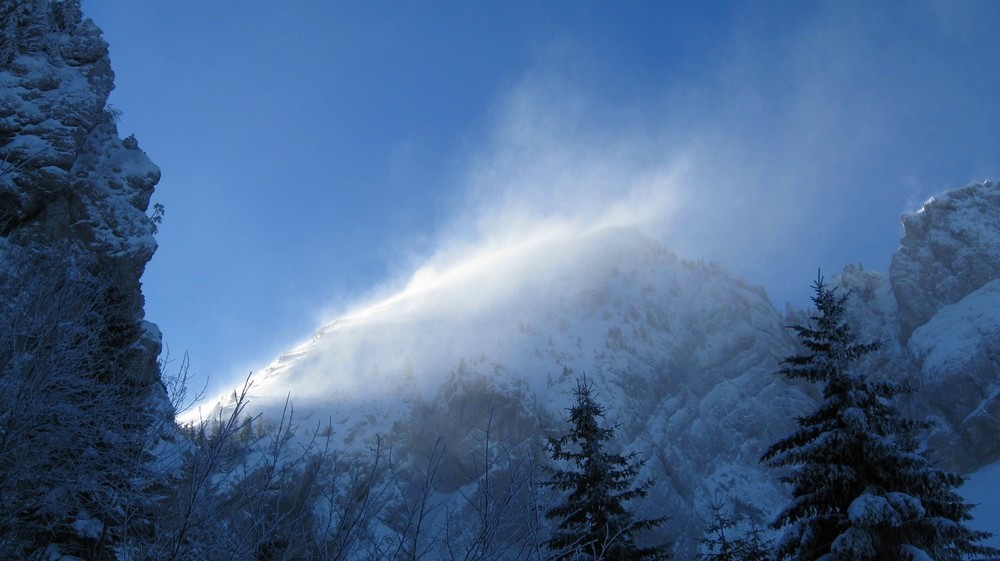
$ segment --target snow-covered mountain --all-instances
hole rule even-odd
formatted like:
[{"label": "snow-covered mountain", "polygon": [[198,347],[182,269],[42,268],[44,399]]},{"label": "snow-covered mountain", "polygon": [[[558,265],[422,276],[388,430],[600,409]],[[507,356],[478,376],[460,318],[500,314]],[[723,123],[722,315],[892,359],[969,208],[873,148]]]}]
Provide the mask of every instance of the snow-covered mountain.
[{"label": "snow-covered mountain", "polygon": [[673,514],[667,537],[693,545],[708,514],[707,505],[720,496],[765,516],[782,496],[771,475],[756,464],[766,445],[792,428],[794,416],[805,412],[814,399],[808,388],[790,386],[774,374],[782,357],[794,351],[794,342],[763,290],[740,281],[714,265],[684,261],[634,229],[611,229],[548,237],[498,255],[487,255],[413,284],[397,296],[320,329],[308,343],[282,357],[261,374],[255,403],[268,402],[276,410],[289,390],[302,426],[331,417],[334,437],[343,447],[367,447],[377,433],[405,454],[427,454],[439,439],[457,458],[467,453],[492,417],[494,431],[507,443],[540,445],[542,437],[565,431],[564,415],[577,377],[585,374],[594,384],[624,447],[650,459],[644,475],[657,477],[649,514]]},{"label": "snow-covered mountain", "polygon": [[942,464],[965,473],[1000,458],[1000,446],[995,437],[1000,426],[1000,285],[1000,183],[988,182],[953,190],[928,200],[919,211],[903,216],[905,234],[892,260],[888,276],[846,269],[843,283],[857,293],[857,321],[880,326],[877,335],[888,342],[881,367],[884,375],[908,381],[917,390],[910,400],[911,412],[935,421],[929,444]]},{"label": "snow-covered mountain", "polygon": [[[723,500],[742,512],[768,517],[784,498],[773,474],[757,463],[762,451],[816,403],[813,386],[791,384],[774,374],[782,358],[796,351],[786,325],[808,313],[779,314],[763,292],[712,264],[684,261],[635,229],[603,227],[584,231],[556,227],[436,269],[421,270],[403,290],[320,328],[310,341],[286,354],[261,373],[254,387],[253,406],[274,412],[290,391],[301,428],[327,422],[333,444],[343,450],[365,450],[379,436],[401,462],[427,455],[437,445],[448,452],[438,492],[455,494],[469,480],[468,454],[488,426],[495,441],[538,453],[543,437],[565,431],[565,414],[577,376],[592,381],[623,448],[649,459],[642,476],[658,478],[643,516],[673,516],[664,533],[684,551],[693,549],[713,501]],[[0,47],[0,267],[5,274],[4,326],[23,321],[0,336],[8,376],[46,370],[45,392],[3,392],[4,408],[29,427],[57,427],[61,433],[37,440],[26,430],[27,458],[64,458],[2,470],[2,491],[40,512],[48,525],[41,534],[60,532],[63,551],[82,551],[102,539],[100,528],[132,514],[119,490],[138,481],[113,450],[128,437],[158,435],[159,421],[138,420],[122,402],[150,417],[166,416],[166,397],[155,361],[161,344],[157,328],[144,321],[139,276],[155,249],[155,223],[146,213],[159,173],[132,137],[119,139],[114,112],[105,104],[114,82],[105,41],[76,1],[4,3]],[[944,466],[969,471],[1000,458],[1000,251],[1000,184],[984,182],[946,193],[903,219],[906,234],[887,274],[848,267],[834,282],[850,294],[850,309],[860,336],[884,341],[883,351],[867,364],[878,375],[908,381],[918,390],[906,404],[912,414],[937,421],[928,442]],[[59,505],[45,497],[48,490],[86,477],[106,476],[102,503],[91,488],[69,489]],[[75,379],[88,388],[68,402],[59,390]],[[98,283],[90,301],[78,289],[84,279]],[[73,354],[85,339],[94,347],[81,358]],[[38,362],[63,353],[77,362]],[[58,344],[30,347],[54,333]],[[69,410],[78,417],[51,421]],[[104,402],[92,398],[104,386]],[[106,376],[122,370],[128,378]]]},{"label": "snow-covered mountain", "polygon": [[[542,435],[560,433],[575,379],[584,374],[593,382],[624,447],[650,459],[646,475],[658,477],[650,510],[674,514],[667,533],[682,543],[694,543],[711,502],[721,497],[748,512],[770,513],[783,493],[757,461],[765,447],[792,428],[794,418],[814,406],[815,388],[790,384],[774,374],[782,358],[796,351],[786,323],[803,319],[805,311],[786,318],[776,311],[761,288],[751,286],[714,265],[684,261],[634,229],[603,228],[579,234],[548,235],[502,251],[484,254],[442,271],[421,273],[401,293],[321,328],[307,343],[281,357],[261,374],[254,395],[256,406],[277,407],[289,391],[302,422],[331,419],[334,439],[346,448],[367,446],[377,434],[404,452],[425,453],[439,438],[458,455],[490,420],[506,442],[538,442]],[[902,218],[906,233],[889,274],[848,267],[832,281],[850,294],[850,309],[861,337],[883,340],[883,351],[868,364],[877,374],[907,380],[918,390],[908,405],[912,414],[934,419],[933,454],[946,466],[969,471],[1000,456],[995,442],[1000,319],[1000,185],[974,184],[928,201],[920,211]]]}]

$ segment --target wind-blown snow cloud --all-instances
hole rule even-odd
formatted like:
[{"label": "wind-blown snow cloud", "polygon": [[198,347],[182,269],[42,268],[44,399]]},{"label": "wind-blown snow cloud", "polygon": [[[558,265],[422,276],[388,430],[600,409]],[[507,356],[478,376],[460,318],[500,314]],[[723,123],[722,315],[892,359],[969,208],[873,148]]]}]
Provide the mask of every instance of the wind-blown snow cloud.
[{"label": "wind-blown snow cloud", "polygon": [[[504,246],[556,224],[582,231],[597,224],[638,225],[682,256],[715,260],[770,288],[780,306],[788,298],[802,305],[812,270],[821,267],[834,272],[849,261],[861,261],[884,270],[899,235],[898,215],[930,194],[978,178],[967,170],[955,178],[927,168],[928,157],[955,160],[956,147],[932,133],[951,123],[939,122],[932,112],[949,104],[954,93],[942,83],[961,84],[962,72],[948,68],[950,54],[938,54],[938,48],[955,37],[939,28],[937,13],[874,14],[899,18],[916,27],[914,39],[885,25],[887,21],[852,9],[830,6],[799,18],[770,36],[763,28],[778,24],[765,14],[743,13],[741,25],[722,41],[712,64],[679,85],[666,78],[654,92],[618,103],[600,84],[614,81],[613,72],[587,62],[598,57],[582,45],[564,42],[545,50],[534,68],[494,106],[494,127],[465,159],[464,196],[455,206],[455,221],[444,229],[436,252],[427,261],[437,271],[488,248]],[[915,120],[928,127],[912,140]],[[974,98],[987,107],[987,95]]]},{"label": "wind-blown snow cloud", "polygon": [[[605,226],[637,226],[683,257],[714,260],[776,293],[779,307],[787,298],[803,305],[811,276],[818,266],[833,274],[847,262],[861,261],[884,270],[900,233],[896,219],[905,206],[931,193],[975,179],[980,167],[998,164],[976,115],[997,115],[989,92],[967,87],[979,68],[990,69],[1000,58],[986,35],[956,31],[954,14],[937,4],[905,8],[898,14],[887,8],[860,9],[835,3],[781,20],[749,8],[720,30],[719,45],[706,57],[706,65],[678,83],[653,71],[655,86],[619,102],[613,84],[620,79],[596,61],[599,55],[568,39],[545,48],[521,81],[497,97],[491,126],[462,158],[454,178],[462,187],[433,252],[413,259],[411,271],[349,306],[339,306],[332,317],[370,318],[382,311],[448,320],[504,300],[520,282],[539,276],[546,266],[548,241],[587,240],[586,233]],[[321,374],[327,386],[331,369],[364,365],[366,354],[388,351],[374,342],[359,342],[356,355],[333,357]],[[392,351],[411,357],[433,350],[396,348]],[[432,304],[407,306],[400,303],[430,295]],[[318,381],[301,379],[296,388],[316,387]],[[406,334],[396,334],[391,344],[406,346]],[[966,128],[970,137],[955,136],[952,127]],[[336,382],[347,385],[354,372]]]}]

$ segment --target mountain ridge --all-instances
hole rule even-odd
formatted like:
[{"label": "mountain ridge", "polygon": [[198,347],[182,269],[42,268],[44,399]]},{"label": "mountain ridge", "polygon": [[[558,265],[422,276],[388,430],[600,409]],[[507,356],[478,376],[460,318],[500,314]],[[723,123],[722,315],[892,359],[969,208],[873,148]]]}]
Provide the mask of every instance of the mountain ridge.
[{"label": "mountain ridge", "polygon": [[[502,260],[461,279],[400,295],[319,329],[308,343],[283,356],[263,372],[255,399],[273,412],[289,390],[303,421],[331,420],[334,439],[349,447],[363,447],[377,437],[409,454],[430,446],[436,436],[455,449],[469,443],[473,428],[485,426],[489,410],[501,410],[494,427],[510,423],[509,443],[540,446],[543,436],[557,432],[575,377],[586,375],[607,407],[609,422],[618,424],[621,445],[651,459],[643,475],[659,479],[651,503],[692,515],[673,521],[665,537],[690,544],[697,540],[713,499],[722,492],[744,510],[763,516],[774,498],[784,496],[774,476],[756,463],[765,446],[791,429],[795,418],[815,405],[815,387],[787,382],[775,374],[783,358],[796,352],[795,342],[785,325],[806,319],[807,311],[778,314],[762,288],[753,286],[713,264],[685,261],[635,229],[601,229],[576,237],[568,234],[531,247],[528,258],[509,260],[519,274],[507,274]],[[972,375],[939,369],[940,361],[926,349],[933,334],[954,334],[956,323],[968,323],[969,311],[997,299],[991,281],[976,287],[1000,260],[990,249],[990,223],[1000,216],[996,183],[973,184],[928,201],[920,211],[902,218],[906,234],[887,274],[849,266],[830,280],[847,296],[851,320],[861,339],[883,340],[883,352],[865,365],[877,375],[912,383],[919,391],[906,402],[911,415],[937,421],[929,440],[943,466],[967,472],[996,458],[1000,450],[974,445],[997,427],[996,321],[984,319],[977,348],[985,349],[970,360],[979,365]],[[955,250],[992,261],[962,277],[963,269],[948,269],[932,246],[943,240],[986,240]],[[935,289],[949,270],[952,285],[966,287],[956,292]],[[950,400],[943,387],[957,388],[966,398]],[[970,215],[987,216],[978,234]],[[939,259],[929,270],[918,266],[926,259]]]},{"label": "mountain ridge", "polygon": [[[765,293],[712,264],[684,261],[635,229],[609,229],[591,233],[585,240],[565,237],[538,251],[563,258],[546,264],[546,275],[530,275],[526,283],[489,306],[447,314],[411,303],[375,319],[330,324],[320,329],[310,342],[275,362],[261,377],[256,399],[259,406],[270,387],[290,391],[301,423],[331,422],[332,437],[349,449],[364,449],[377,436],[400,450],[403,456],[425,452],[439,438],[457,454],[490,419],[509,444],[541,447],[542,439],[561,430],[560,412],[570,404],[570,389],[577,376],[586,375],[607,407],[609,422],[618,424],[621,445],[651,459],[644,475],[661,479],[652,502],[670,509],[690,510],[695,502],[707,504],[716,489],[726,488],[744,503],[763,513],[764,495],[781,496],[770,477],[742,467],[757,461],[768,440],[791,428],[793,419],[811,402],[807,389],[787,384],[773,375],[782,356],[795,350],[793,340]],[[377,395],[364,394],[354,401],[349,391],[322,393],[330,377],[295,384],[294,376],[338,364],[363,372],[358,382],[377,389]],[[698,518],[678,518],[669,532],[695,540],[702,528]],[[400,338],[418,332],[418,341],[401,351]],[[443,340],[450,346],[428,356],[421,351]],[[753,409],[756,400],[779,403],[764,413]],[[264,406],[275,416],[285,394],[281,397]],[[440,297],[463,300],[453,289]],[[760,345],[760,333],[778,341]],[[329,362],[317,359],[316,352],[335,358]],[[314,388],[309,394],[295,388]]]}]

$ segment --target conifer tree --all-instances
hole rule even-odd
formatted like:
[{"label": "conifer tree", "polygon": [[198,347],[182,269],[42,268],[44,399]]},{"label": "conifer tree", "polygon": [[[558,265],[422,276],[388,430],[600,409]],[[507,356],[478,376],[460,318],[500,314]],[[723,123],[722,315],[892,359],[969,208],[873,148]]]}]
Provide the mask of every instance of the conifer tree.
[{"label": "conifer tree", "polygon": [[770,544],[762,529],[751,519],[742,520],[731,514],[722,502],[715,502],[709,506],[713,516],[707,528],[706,537],[700,540],[703,552],[698,557],[699,561],[766,561],[769,557]]},{"label": "conifer tree", "polygon": [[762,459],[768,466],[790,468],[781,479],[792,486],[792,501],[778,515],[774,526],[785,530],[776,552],[778,559],[848,561],[912,559],[946,561],[997,556],[997,550],[976,543],[990,535],[967,528],[971,506],[955,492],[965,478],[933,467],[923,454],[918,437],[928,424],[905,418],[896,407],[894,398],[910,390],[902,384],[872,380],[857,368],[859,359],[878,349],[878,343],[857,343],[843,316],[846,297],[827,288],[821,275],[814,284],[816,313],[811,326],[793,325],[806,353],[787,358],[780,373],[789,378],[817,382],[823,385],[823,401],[815,412],[798,419],[798,429],[769,448]]},{"label": "conifer tree", "polygon": [[605,410],[594,398],[591,384],[584,379],[578,382],[574,394],[577,402],[570,410],[570,432],[562,437],[549,439],[548,446],[552,460],[571,463],[572,469],[551,469],[551,478],[542,485],[569,493],[564,501],[546,512],[546,518],[558,521],[557,529],[546,544],[557,560],[604,560],[608,561],[635,560],[657,560],[669,558],[666,546],[640,547],[633,541],[636,533],[662,525],[667,518],[637,519],[626,509],[626,503],[646,496],[654,481],[648,479],[635,486],[634,481],[646,461],[636,459],[635,452],[624,456],[607,452],[605,448],[614,438],[614,428],[602,428],[597,421],[604,416]]}]

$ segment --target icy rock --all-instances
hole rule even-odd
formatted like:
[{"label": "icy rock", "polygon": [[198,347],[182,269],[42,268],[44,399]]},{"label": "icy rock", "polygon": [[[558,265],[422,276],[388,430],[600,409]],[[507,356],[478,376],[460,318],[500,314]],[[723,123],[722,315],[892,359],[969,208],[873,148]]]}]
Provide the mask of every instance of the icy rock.
[{"label": "icy rock", "polygon": [[[162,344],[159,331],[145,322],[140,278],[155,250],[154,227],[146,213],[153,190],[160,177],[160,171],[141,150],[128,148],[118,134],[115,111],[106,104],[114,82],[107,45],[94,22],[82,18],[78,4],[66,1],[56,9],[48,1],[19,3],[15,25],[10,25],[0,47],[0,269],[6,259],[20,256],[19,263],[27,263],[38,254],[80,257],[113,287],[114,311],[107,314],[108,324],[136,327],[122,344],[129,349],[127,361],[120,366],[147,384],[150,408],[172,418],[157,362]],[[42,275],[41,270],[24,272],[29,276]]]},{"label": "icy rock", "polygon": [[441,278],[459,280],[398,296],[318,330],[310,341],[276,361],[263,375],[253,406],[272,402],[275,409],[290,388],[300,420],[333,418],[332,431],[341,448],[365,449],[378,433],[400,458],[423,456],[438,442],[454,455],[447,479],[458,484],[471,467],[462,464],[491,418],[496,442],[541,450],[542,438],[566,431],[565,414],[577,376],[587,375],[608,412],[607,425],[617,424],[616,439],[625,449],[649,460],[641,476],[658,478],[641,516],[678,512],[695,514],[674,517],[663,536],[694,551],[713,498],[723,493],[761,523],[782,497],[775,475],[757,463],[766,446],[792,429],[794,418],[813,406],[812,389],[789,384],[775,373],[782,357],[794,352],[794,342],[764,292],[712,265],[682,260],[636,230],[606,229],[525,248],[509,263],[501,256],[480,271],[462,270]]},{"label": "icy rock", "polygon": [[[114,85],[107,44],[96,25],[73,9],[50,10],[47,2],[26,4],[12,37],[5,39],[4,60],[0,60],[0,237],[9,244],[8,251],[29,247],[35,252],[47,247],[77,246],[93,253],[101,268],[114,276],[131,322],[139,323],[143,317],[143,302],[139,279],[156,246],[146,209],[161,172],[141,150],[128,150],[118,135],[115,113],[106,104]],[[159,377],[155,362],[160,348],[159,336],[145,329],[141,344],[144,356],[141,368],[149,373],[151,380]]]},{"label": "icy rock", "polygon": [[927,322],[941,308],[959,301],[991,280],[1000,278],[1000,183],[985,182],[950,191],[927,201],[919,211],[903,216],[904,236],[890,266],[891,283],[899,306],[900,338],[905,343],[916,328]]},{"label": "icy rock", "polygon": [[926,413],[942,420],[932,430],[931,447],[948,451],[949,463],[966,472],[1000,458],[1000,444],[995,437],[1000,429],[1000,321],[1000,279],[987,283],[957,302],[942,308],[926,323],[914,331],[909,344],[919,367],[913,379],[915,387],[926,404]]},{"label": "icy rock", "polygon": [[931,456],[947,469],[968,472],[1000,457],[1000,448],[994,436],[1000,425],[1000,335],[996,310],[1000,310],[1000,212],[1000,183],[985,182],[946,192],[926,202],[920,211],[903,216],[905,236],[891,263],[889,274],[867,271],[858,266],[849,266],[831,282],[847,297],[848,319],[860,341],[881,341],[881,351],[868,357],[861,367],[876,377],[908,383],[916,392],[902,399],[909,416],[933,421],[929,442]]}]

